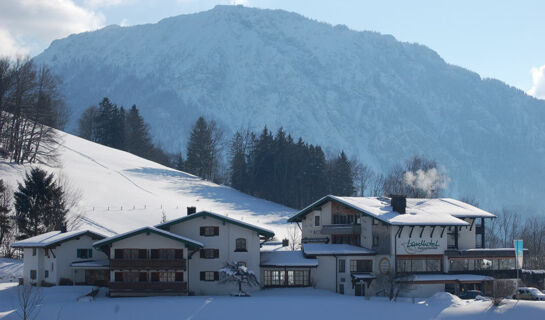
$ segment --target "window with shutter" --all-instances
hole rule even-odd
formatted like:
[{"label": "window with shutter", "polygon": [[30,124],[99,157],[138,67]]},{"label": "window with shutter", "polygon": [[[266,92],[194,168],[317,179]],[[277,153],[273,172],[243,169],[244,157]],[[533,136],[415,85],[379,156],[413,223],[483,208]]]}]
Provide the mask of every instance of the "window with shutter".
[{"label": "window with shutter", "polygon": [[115,259],[124,259],[124,253],[123,249],[115,249]]},{"label": "window with shutter", "polygon": [[211,271],[204,271],[200,273],[200,280],[203,281],[215,281],[219,280],[219,272]]},{"label": "window with shutter", "polygon": [[205,249],[201,249],[200,252],[200,257],[204,259],[212,259],[219,258],[219,249],[211,249],[207,248]]},{"label": "window with shutter", "polygon": [[176,249],[175,252],[175,259],[183,259],[183,249]]},{"label": "window with shutter", "polygon": [[122,282],[123,280],[123,273],[121,272],[115,272],[115,281],[118,282]]},{"label": "window with shutter", "polygon": [[242,238],[238,238],[237,240],[236,238],[236,247],[235,251],[238,252],[245,252],[247,251],[246,246],[246,239]]},{"label": "window with shutter", "polygon": [[218,236],[219,234],[219,227],[211,226],[203,226],[205,227],[200,227],[200,235],[203,236],[209,237],[212,236]]}]

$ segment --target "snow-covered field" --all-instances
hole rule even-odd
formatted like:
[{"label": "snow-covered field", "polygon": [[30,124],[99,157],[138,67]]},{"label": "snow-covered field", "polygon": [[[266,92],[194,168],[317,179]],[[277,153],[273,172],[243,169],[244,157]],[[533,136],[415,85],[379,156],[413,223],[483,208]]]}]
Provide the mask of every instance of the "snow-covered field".
[{"label": "snow-covered field", "polygon": [[19,260],[4,258],[0,258],[0,283],[13,282],[17,283],[19,278],[23,276],[23,261]]},{"label": "snow-covered field", "polygon": [[[186,173],[174,170],[125,152],[103,146],[62,132],[63,144],[59,149],[61,165],[56,168],[41,165],[48,171],[56,173],[66,178],[71,186],[81,194],[81,201],[74,211],[83,214],[83,227],[108,235],[127,231],[136,228],[160,223],[163,212],[168,220],[187,215],[186,206],[196,206],[198,211],[207,210],[226,215],[273,230],[276,234],[278,239],[282,239],[287,232],[286,219],[294,214],[294,210],[284,206],[252,197],[228,187],[215,184]],[[0,160],[0,176],[13,190],[23,179],[25,171],[29,169],[29,165],[14,165]]]},{"label": "snow-covered field", "polygon": [[[43,302],[39,309],[38,319],[185,319],[346,319],[350,318],[381,319],[500,319],[543,319],[545,315],[545,302],[519,301],[510,300],[500,307],[493,307],[490,301],[461,300],[446,293],[441,293],[427,300],[390,302],[384,298],[373,298],[366,300],[361,297],[343,296],[326,291],[309,288],[267,289],[256,293],[251,297],[240,297],[218,296],[123,298],[107,298],[101,291],[94,300],[78,299],[91,291],[92,287],[77,286],[42,288]],[[0,284],[0,319],[17,319],[17,287],[13,284]]]}]

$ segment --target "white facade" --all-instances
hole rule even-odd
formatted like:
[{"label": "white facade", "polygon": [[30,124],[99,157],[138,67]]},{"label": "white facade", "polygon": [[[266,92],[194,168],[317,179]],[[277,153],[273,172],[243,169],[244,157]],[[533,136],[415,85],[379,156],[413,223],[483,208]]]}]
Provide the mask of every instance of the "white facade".
[{"label": "white facade", "polygon": [[[76,283],[85,283],[85,270],[75,270],[71,265],[78,262],[90,260],[107,260],[108,258],[104,253],[93,248],[93,243],[97,240],[96,236],[92,236],[88,234],[82,234],[68,239],[51,243],[34,243],[24,240],[14,244],[13,247],[18,248],[23,248],[24,256],[24,270],[23,277],[25,283],[30,283],[38,285],[42,285],[42,283],[58,285],[61,279],[66,279]],[[86,250],[87,257],[78,257],[78,250]],[[59,235],[63,234],[59,231]],[[32,240],[32,238],[26,240]]]},{"label": "white facade", "polygon": [[[189,290],[197,295],[219,295],[228,294],[237,290],[232,283],[222,283],[218,280],[214,281],[205,280],[201,280],[200,273],[208,271],[216,272],[225,266],[228,261],[244,263],[249,270],[253,271],[258,279],[261,279],[260,270],[260,241],[259,234],[255,231],[221,220],[209,215],[205,215],[177,223],[169,226],[169,232],[176,234],[182,235],[203,243],[204,245],[203,249],[215,249],[219,250],[219,257],[215,258],[201,258],[199,251],[188,260],[189,278]],[[219,235],[204,236],[200,234],[201,227],[215,227],[219,228]],[[237,239],[244,239],[246,243],[246,251],[236,251],[236,243]],[[246,288],[246,290],[255,290],[258,288]]]},{"label": "white facade", "polygon": [[[352,295],[385,294],[380,283],[393,274],[402,280],[403,275],[422,274],[446,274],[460,271],[451,269],[452,261],[463,261],[456,266],[460,269],[466,259],[469,267],[463,273],[473,270],[481,275],[488,262],[487,258],[495,254],[480,248],[484,235],[484,228],[477,227],[484,218],[494,218],[494,215],[454,199],[410,199],[400,198],[403,205],[399,212],[394,210],[389,198],[366,198],[326,196],[302,210],[289,221],[301,223],[303,243],[346,243],[374,250],[374,255],[349,257],[334,253],[317,257],[320,262],[315,272],[316,278],[314,286],[336,292]],[[448,277],[417,281],[411,280],[409,284],[401,285],[401,295],[420,297],[426,297],[438,291],[444,291],[447,285],[456,285],[458,289],[465,285],[481,285],[492,277],[462,278],[450,281]],[[373,269],[366,268],[366,272],[356,272],[351,276],[350,272],[343,273],[338,271],[340,259],[345,259],[347,268],[350,259],[372,259]],[[512,259],[508,250],[503,250],[501,259]],[[364,290],[357,284],[365,284]],[[479,269],[478,263],[484,267]]]}]

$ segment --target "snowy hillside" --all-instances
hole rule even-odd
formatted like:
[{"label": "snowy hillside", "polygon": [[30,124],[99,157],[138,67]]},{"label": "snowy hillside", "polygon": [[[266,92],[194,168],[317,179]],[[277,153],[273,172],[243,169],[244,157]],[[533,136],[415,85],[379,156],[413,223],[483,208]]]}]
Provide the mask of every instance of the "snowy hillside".
[{"label": "snowy hillside", "polygon": [[[48,171],[57,173],[67,178],[69,182],[81,195],[80,205],[73,212],[83,214],[83,228],[89,228],[105,234],[124,232],[134,228],[161,223],[163,211],[168,220],[186,215],[188,206],[195,206],[199,210],[207,210],[226,215],[273,230],[280,240],[287,232],[285,224],[287,218],[294,213],[292,209],[270,202],[252,197],[227,187],[208,182],[189,174],[171,169],[125,152],[103,146],[68,134],[63,134],[63,145],[60,149],[60,159],[62,164],[59,168],[43,167]],[[0,161],[0,176],[12,189],[16,188],[18,182],[22,181],[28,166],[15,165]]]},{"label": "snowy hillside", "polygon": [[312,143],[318,143],[332,151],[343,149],[379,170],[385,170],[393,164],[418,153],[435,159],[445,166],[451,179],[450,197],[472,195],[487,207],[528,204],[545,205],[545,167],[542,162],[545,156],[545,102],[529,97],[523,92],[495,80],[483,79],[477,74],[447,63],[435,52],[421,45],[398,42],[394,37],[371,32],[355,32],[343,26],[333,26],[280,10],[264,10],[232,6],[219,6],[209,11],[163,19],[160,23],[128,27],[111,26],[101,30],[74,35],[56,41],[34,60],[50,65],[64,80],[68,105],[73,109],[72,130],[83,109],[107,96],[119,104],[129,106],[136,103],[151,126],[154,135],[166,148],[176,152],[184,149],[190,127],[200,114],[215,119],[229,134],[240,128],[261,129],[266,125],[274,130],[280,126]]}]

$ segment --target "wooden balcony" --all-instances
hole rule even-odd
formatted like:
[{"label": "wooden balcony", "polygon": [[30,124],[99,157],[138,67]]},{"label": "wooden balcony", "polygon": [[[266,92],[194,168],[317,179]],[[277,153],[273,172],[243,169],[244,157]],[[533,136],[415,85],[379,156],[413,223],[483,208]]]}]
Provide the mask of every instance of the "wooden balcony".
[{"label": "wooden balcony", "polygon": [[117,270],[131,269],[133,270],[152,269],[167,270],[171,269],[182,270],[186,271],[186,259],[173,259],[169,260],[155,259],[135,259],[131,260],[125,259],[111,259],[110,262],[110,269]]},{"label": "wooden balcony", "polygon": [[187,294],[187,282],[110,282],[109,285],[110,296],[138,296],[161,295],[183,295]]},{"label": "wooden balcony", "polygon": [[361,225],[359,224],[331,224],[329,225],[325,225],[321,227],[320,233],[326,235],[347,234],[351,234],[360,235],[361,233]]}]

